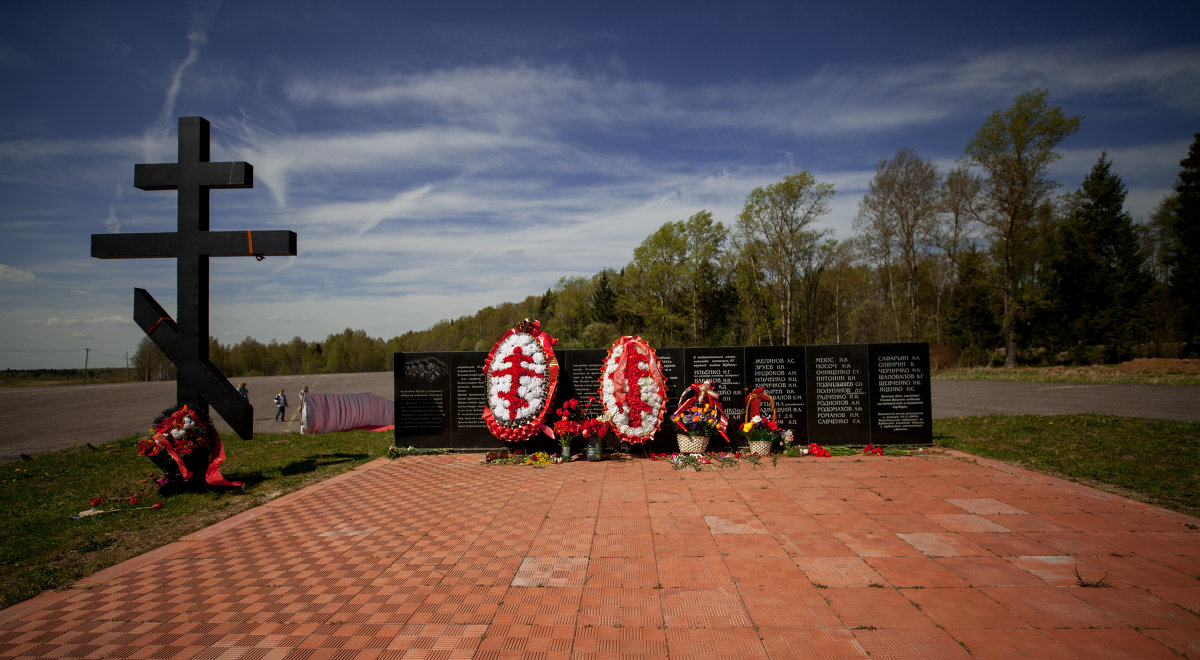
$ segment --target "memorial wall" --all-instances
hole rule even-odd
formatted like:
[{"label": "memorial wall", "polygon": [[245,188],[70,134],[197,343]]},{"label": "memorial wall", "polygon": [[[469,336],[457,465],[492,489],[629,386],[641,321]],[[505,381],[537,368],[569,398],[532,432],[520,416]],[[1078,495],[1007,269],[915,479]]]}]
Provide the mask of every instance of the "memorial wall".
[{"label": "memorial wall", "polygon": [[[760,386],[774,399],[779,425],[793,431],[797,444],[862,445],[928,444],[932,442],[932,419],[928,343],[892,343],[844,345],[656,348],[667,382],[668,411],[650,451],[669,451],[675,444],[675,426],[669,419],[686,387],[695,381],[712,381],[730,422],[728,434],[735,444],[746,444],[734,431],[744,420],[745,394]],[[425,448],[496,449],[506,446],[490,434],[482,416],[486,398],[482,368],[487,352],[395,353],[395,399],[396,445]],[[554,423],[553,408],[569,398],[585,401],[595,394],[607,350],[556,350],[560,368],[558,388],[546,424]],[[723,449],[723,440],[709,444],[711,449]]]}]

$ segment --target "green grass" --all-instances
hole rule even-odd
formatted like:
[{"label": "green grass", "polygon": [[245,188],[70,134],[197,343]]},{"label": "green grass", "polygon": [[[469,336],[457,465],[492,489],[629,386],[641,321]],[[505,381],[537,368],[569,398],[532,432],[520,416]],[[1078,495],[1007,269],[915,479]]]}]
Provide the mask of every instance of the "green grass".
[{"label": "green grass", "polygon": [[933,380],[973,380],[1015,382],[1041,382],[1085,384],[1189,385],[1193,386],[1200,385],[1200,375],[1176,372],[1166,373],[1142,371],[1125,371],[1117,367],[1100,365],[1066,367],[1019,367],[1011,370],[993,367],[981,367],[938,370],[930,375]]},{"label": "green grass", "polygon": [[[0,507],[6,520],[0,539],[0,609],[49,589],[63,587],[79,578],[161,546],[221,520],[384,455],[393,442],[393,434],[359,431],[314,435],[286,434],[256,434],[252,441],[243,441],[232,434],[223,434],[227,458],[221,469],[227,478],[244,482],[244,488],[159,496],[154,478],[161,475],[149,460],[136,454],[137,437],[126,438],[94,448],[80,447],[0,466]],[[95,508],[121,511],[72,521],[70,517],[90,508],[91,499],[104,498]],[[130,504],[130,498],[140,499],[140,504]],[[147,508],[160,501],[162,508]]]},{"label": "green grass", "polygon": [[1060,416],[994,416],[934,421],[934,440],[937,445],[957,449],[983,457],[997,459],[1100,487],[1192,515],[1200,515],[1200,424],[1195,423],[1093,415],[1064,415]]}]

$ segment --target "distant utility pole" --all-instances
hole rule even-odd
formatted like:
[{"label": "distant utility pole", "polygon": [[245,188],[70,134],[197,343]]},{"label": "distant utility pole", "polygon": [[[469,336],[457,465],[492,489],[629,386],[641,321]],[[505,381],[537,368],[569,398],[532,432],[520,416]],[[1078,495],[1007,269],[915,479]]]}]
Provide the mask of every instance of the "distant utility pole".
[{"label": "distant utility pole", "polygon": [[83,384],[86,385],[88,372],[88,360],[90,353],[90,348],[85,348],[85,362],[83,374]]}]

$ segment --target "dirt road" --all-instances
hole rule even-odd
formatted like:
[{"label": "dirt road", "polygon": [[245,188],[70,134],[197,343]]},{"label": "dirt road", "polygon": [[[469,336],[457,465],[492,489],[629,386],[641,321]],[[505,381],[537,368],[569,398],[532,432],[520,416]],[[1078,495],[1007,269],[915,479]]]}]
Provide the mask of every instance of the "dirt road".
[{"label": "dirt road", "polygon": [[[151,420],[174,402],[175,382],[159,382],[0,389],[0,462],[15,460],[22,455],[48,452],[86,443],[98,444],[148,430]],[[933,381],[933,415],[938,418],[993,414],[1066,414],[1086,412],[1200,422],[1200,387],[1117,385],[1080,385],[970,381]],[[389,372],[245,378],[255,410],[255,430],[261,432],[299,432],[297,391],[306,383],[313,392],[336,393],[370,392],[393,399],[393,374]],[[273,396],[282,387],[289,397],[288,422],[275,422]],[[215,422],[222,431],[230,428],[218,416]]]}]

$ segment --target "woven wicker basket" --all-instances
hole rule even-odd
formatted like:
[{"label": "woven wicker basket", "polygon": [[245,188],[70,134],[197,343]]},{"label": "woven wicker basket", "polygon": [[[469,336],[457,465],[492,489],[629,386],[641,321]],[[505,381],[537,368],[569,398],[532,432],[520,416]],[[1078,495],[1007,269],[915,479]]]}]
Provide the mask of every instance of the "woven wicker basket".
[{"label": "woven wicker basket", "polygon": [[765,456],[771,453],[772,441],[748,441],[750,453],[759,456]]},{"label": "woven wicker basket", "polygon": [[690,435],[682,433],[677,435],[677,439],[680,453],[694,454],[695,453],[703,453],[707,446],[709,439],[707,435]]}]

